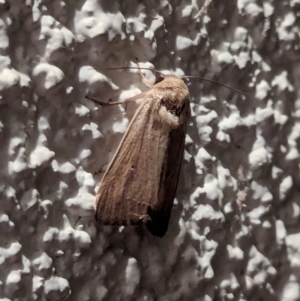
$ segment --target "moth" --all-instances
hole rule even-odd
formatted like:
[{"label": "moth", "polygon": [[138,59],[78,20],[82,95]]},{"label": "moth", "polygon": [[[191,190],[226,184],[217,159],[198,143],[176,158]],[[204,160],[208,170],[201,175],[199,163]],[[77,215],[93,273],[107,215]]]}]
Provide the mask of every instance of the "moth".
[{"label": "moth", "polygon": [[[217,81],[196,76],[185,76],[181,78],[174,75],[165,75],[161,72],[150,68],[120,67],[101,70],[124,69],[138,69],[143,81],[150,89],[122,102],[106,103],[87,96],[92,101],[103,106],[108,106],[118,104],[125,104],[132,101],[142,101],[134,115],[121,141],[117,150],[104,175],[96,194],[95,211],[95,220],[105,225],[139,225],[144,224],[154,236],[163,237],[167,231],[172,208],[177,189],[183,155],[187,125],[191,114],[190,105],[190,97],[188,88],[183,80],[185,78],[196,78],[220,85],[238,93],[247,94],[247,92],[232,88]],[[158,73],[162,76],[155,84],[151,84],[141,72],[141,69],[147,69]]]},{"label": "moth", "polygon": [[188,88],[182,79],[174,75],[165,75],[158,71],[163,76],[154,84],[149,83],[138,67],[143,82],[151,89],[122,102],[104,103],[90,97],[86,97],[99,105],[110,105],[124,103],[132,101],[140,101],[141,103],[134,115],[120,143],[118,148],[103,177],[96,195],[95,210],[96,221],[105,225],[139,225],[144,224],[153,235],[160,237],[164,236],[168,228],[172,208],[177,189],[184,149],[188,121],[191,115],[190,106],[190,97]]}]

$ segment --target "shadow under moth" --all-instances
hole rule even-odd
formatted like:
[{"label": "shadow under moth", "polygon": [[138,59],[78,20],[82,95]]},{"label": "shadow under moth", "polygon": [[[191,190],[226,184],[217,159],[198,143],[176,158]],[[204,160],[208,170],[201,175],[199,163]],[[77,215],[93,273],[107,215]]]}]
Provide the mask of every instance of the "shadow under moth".
[{"label": "shadow under moth", "polygon": [[[153,235],[161,237],[166,233],[177,188],[183,156],[187,126],[190,115],[190,98],[188,88],[182,79],[174,75],[164,75],[160,72],[152,69],[138,67],[143,81],[150,89],[122,102],[105,103],[89,97],[87,98],[98,104],[105,106],[126,103],[132,101],[141,101],[141,104],[136,111],[120,143],[118,148],[103,177],[96,195],[95,210],[96,221],[105,225],[139,225],[144,224]],[[164,77],[154,84],[150,84],[139,69],[146,69],[158,72]]]}]

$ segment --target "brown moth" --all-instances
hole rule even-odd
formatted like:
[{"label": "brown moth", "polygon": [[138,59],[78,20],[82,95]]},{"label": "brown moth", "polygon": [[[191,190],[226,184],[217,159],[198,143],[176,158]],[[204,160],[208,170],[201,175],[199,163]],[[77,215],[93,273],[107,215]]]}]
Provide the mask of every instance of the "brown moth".
[{"label": "brown moth", "polygon": [[[141,104],[135,113],[123,138],[115,154],[104,175],[96,195],[95,210],[95,217],[98,222],[107,225],[139,225],[144,224],[153,235],[161,237],[166,233],[177,188],[183,156],[187,126],[190,115],[190,100],[189,91],[183,80],[174,75],[164,75],[162,80],[152,86],[142,74],[139,67],[144,83],[151,89],[123,102],[128,102],[134,100],[141,100]],[[121,102],[107,104],[88,97],[91,100],[98,104],[105,105],[120,104]]]},{"label": "brown moth", "polygon": [[[117,150],[103,177],[96,195],[95,210],[95,220],[105,225],[139,225],[144,224],[153,235],[161,237],[167,232],[169,221],[178,183],[183,156],[187,124],[191,114],[189,90],[182,79],[174,75],[164,75],[159,71],[149,68],[121,67],[123,68],[110,68],[106,70],[119,69],[138,69],[143,81],[151,90],[144,92],[122,102],[107,103],[88,97],[87,98],[98,104],[105,106],[119,104],[141,100],[142,102],[133,117],[126,132],[123,137]],[[163,76],[162,80],[153,85],[143,76],[140,69],[145,69],[155,71]],[[238,90],[212,80],[194,76],[185,76],[182,78],[197,78],[223,86],[240,93],[246,92]],[[199,18],[211,4],[212,0],[205,0],[203,7],[195,17],[195,19]]]}]

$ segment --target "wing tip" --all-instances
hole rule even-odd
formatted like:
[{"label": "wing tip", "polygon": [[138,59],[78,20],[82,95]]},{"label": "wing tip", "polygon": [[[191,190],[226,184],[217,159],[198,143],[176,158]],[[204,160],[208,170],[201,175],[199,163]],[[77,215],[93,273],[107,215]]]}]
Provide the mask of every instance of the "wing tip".
[{"label": "wing tip", "polygon": [[148,230],[153,236],[160,237],[160,238],[164,236],[166,234],[168,227],[164,226],[158,226],[154,223],[152,222],[150,222],[146,224],[146,226]]}]

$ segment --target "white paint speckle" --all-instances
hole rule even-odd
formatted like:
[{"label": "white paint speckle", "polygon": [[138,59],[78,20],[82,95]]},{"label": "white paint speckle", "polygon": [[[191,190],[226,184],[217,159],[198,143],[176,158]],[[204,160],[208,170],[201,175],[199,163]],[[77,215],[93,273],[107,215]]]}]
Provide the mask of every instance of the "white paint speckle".
[{"label": "white paint speckle", "polygon": [[279,186],[279,196],[281,201],[284,200],[287,195],[287,194],[292,187],[293,183],[292,177],[291,176],[287,176],[287,177],[283,179]]},{"label": "white paint speckle", "polygon": [[65,76],[62,70],[57,67],[56,66],[45,63],[41,63],[36,66],[33,70],[33,79],[34,77],[36,83],[41,89],[48,90],[56,86],[62,82]]},{"label": "white paint speckle", "polygon": [[31,167],[35,168],[47,163],[54,157],[55,153],[44,146],[38,146],[31,154],[29,160]]},{"label": "white paint speckle", "polygon": [[263,80],[261,82],[256,85],[256,92],[255,97],[261,100],[265,98],[268,94],[271,89],[271,88],[267,81]]},{"label": "white paint speckle", "polygon": [[61,295],[66,296],[70,293],[70,289],[69,284],[67,280],[63,278],[55,276],[50,277],[52,278],[46,280],[44,284],[44,291],[47,298],[56,298]]},{"label": "white paint speckle", "polygon": [[286,71],[283,71],[283,72],[275,77],[272,82],[272,86],[277,86],[279,90],[283,91],[287,89],[289,91],[293,91],[294,89],[292,85],[289,82],[287,78],[288,75]]},{"label": "white paint speckle", "polygon": [[266,164],[270,161],[271,157],[271,156],[265,148],[259,148],[252,151],[249,156],[249,162],[250,164],[253,169],[256,169]]},{"label": "white paint speckle", "polygon": [[228,52],[224,52],[220,53],[217,57],[219,63],[223,63],[230,64],[234,61],[234,59],[230,53]]}]

